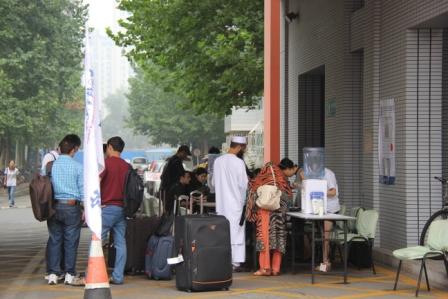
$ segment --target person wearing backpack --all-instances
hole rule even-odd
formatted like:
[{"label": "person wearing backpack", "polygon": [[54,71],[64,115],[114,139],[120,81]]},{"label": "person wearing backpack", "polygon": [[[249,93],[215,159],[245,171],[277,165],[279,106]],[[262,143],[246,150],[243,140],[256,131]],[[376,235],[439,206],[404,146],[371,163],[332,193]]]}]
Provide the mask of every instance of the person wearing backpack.
[{"label": "person wearing backpack", "polygon": [[51,181],[54,193],[54,204],[55,214],[47,220],[47,225],[49,233],[49,237],[47,245],[48,271],[48,285],[56,285],[58,282],[58,277],[64,274],[61,269],[62,245],[64,248],[64,264],[65,279],[64,283],[70,285],[75,285],[79,284],[79,279],[76,275],[76,262],[82,221],[82,209],[81,204],[84,198],[83,191],[83,169],[82,165],[73,159],[81,144],[80,137],[74,134],[69,134],[64,137],[60,144],[61,155],[53,163],[51,171]]},{"label": "person wearing backpack", "polygon": [[59,157],[60,153],[59,147],[56,149],[52,150],[44,155],[41,165],[41,175],[46,176],[44,175],[49,175],[49,174],[51,171],[51,167],[47,167],[48,163],[53,162]]},{"label": "person wearing backpack", "polygon": [[124,198],[126,178],[130,166],[121,157],[121,152],[123,151],[125,144],[121,137],[116,136],[109,139],[107,142],[105,165],[104,171],[100,174],[101,182],[102,226],[102,240],[106,239],[110,230],[113,234],[114,246],[116,249],[116,254],[114,268],[110,280],[110,284],[123,284],[124,280],[124,270],[126,262],[127,252],[125,235],[126,231],[126,219],[124,211]]}]

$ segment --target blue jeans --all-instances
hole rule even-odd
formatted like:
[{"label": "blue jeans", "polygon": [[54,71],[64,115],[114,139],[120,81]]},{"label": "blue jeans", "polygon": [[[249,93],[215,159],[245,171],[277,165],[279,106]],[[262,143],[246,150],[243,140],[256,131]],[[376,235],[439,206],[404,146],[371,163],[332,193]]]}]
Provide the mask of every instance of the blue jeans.
[{"label": "blue jeans", "polygon": [[61,268],[61,258],[62,246],[64,246],[64,262],[65,272],[75,276],[76,261],[81,229],[81,208],[79,205],[73,206],[57,203],[55,207],[56,212],[54,216],[47,221],[47,225],[49,233],[49,237],[47,245],[48,273],[58,275],[63,274]]},{"label": "blue jeans", "polygon": [[14,206],[15,204],[15,194],[16,186],[9,186],[7,187],[8,191],[9,205],[10,206]]},{"label": "blue jeans", "polygon": [[124,278],[124,270],[126,262],[127,252],[125,236],[126,228],[126,221],[122,207],[111,205],[102,208],[102,240],[106,240],[108,234],[110,230],[113,234],[114,247],[116,248],[116,256],[115,260],[114,269],[112,273],[112,278],[115,282],[119,283],[123,282]]}]

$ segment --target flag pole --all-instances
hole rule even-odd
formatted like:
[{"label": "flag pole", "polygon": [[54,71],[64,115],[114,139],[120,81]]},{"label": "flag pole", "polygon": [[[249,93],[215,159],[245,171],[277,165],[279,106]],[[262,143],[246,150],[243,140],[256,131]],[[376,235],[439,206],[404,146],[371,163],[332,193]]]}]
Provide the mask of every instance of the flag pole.
[{"label": "flag pole", "polygon": [[89,33],[86,25],[84,72],[85,98],[84,142],[83,176],[84,188],[84,204],[86,220],[88,226],[92,232],[92,238],[89,253],[85,285],[84,299],[92,299],[96,298],[107,299],[112,298],[110,288],[108,276],[101,241],[102,222],[101,209],[101,199],[99,175],[104,169],[104,159],[102,145],[102,139],[99,101],[94,95],[94,75],[91,65]]}]

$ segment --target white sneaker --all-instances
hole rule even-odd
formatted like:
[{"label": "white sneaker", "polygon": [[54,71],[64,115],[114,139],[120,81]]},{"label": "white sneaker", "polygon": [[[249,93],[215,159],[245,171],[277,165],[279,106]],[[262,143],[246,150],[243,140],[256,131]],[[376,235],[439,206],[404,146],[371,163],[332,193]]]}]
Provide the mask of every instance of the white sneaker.
[{"label": "white sneaker", "polygon": [[73,280],[74,280],[75,276],[68,273],[65,274],[65,279],[64,284],[68,285],[72,284]]},{"label": "white sneaker", "polygon": [[48,275],[48,284],[51,285],[56,285],[58,282],[58,276],[55,274],[52,274]]},{"label": "white sneaker", "polygon": [[[65,278],[65,274],[62,274],[58,276],[58,281],[64,280]],[[44,278],[46,280],[50,279],[49,278],[49,275],[45,275]]]}]

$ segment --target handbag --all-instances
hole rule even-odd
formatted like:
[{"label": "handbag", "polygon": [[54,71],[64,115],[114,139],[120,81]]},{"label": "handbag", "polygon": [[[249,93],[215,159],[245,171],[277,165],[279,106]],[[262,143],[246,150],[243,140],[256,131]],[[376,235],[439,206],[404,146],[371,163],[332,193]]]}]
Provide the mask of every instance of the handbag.
[{"label": "handbag", "polygon": [[264,185],[257,188],[257,193],[258,197],[256,201],[256,204],[259,208],[267,210],[272,211],[276,210],[280,208],[280,204],[281,190],[278,189],[274,173],[272,166],[270,166],[271,171],[274,181],[274,185]]}]

